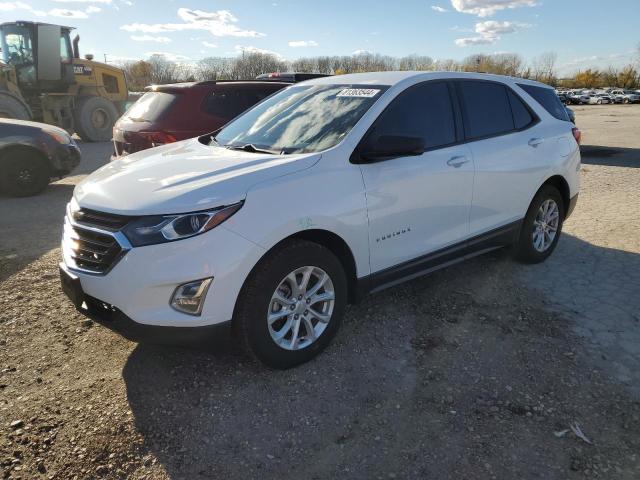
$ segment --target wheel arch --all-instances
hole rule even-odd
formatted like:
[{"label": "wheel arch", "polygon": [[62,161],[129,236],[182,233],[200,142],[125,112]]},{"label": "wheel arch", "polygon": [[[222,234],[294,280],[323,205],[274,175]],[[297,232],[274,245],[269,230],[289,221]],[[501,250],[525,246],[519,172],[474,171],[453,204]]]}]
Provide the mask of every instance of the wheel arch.
[{"label": "wheel arch", "polygon": [[565,216],[570,204],[570,188],[568,183],[566,179],[561,175],[554,175],[545,180],[545,181],[536,192],[536,196],[540,189],[547,185],[550,185],[554,187],[560,192],[564,206]]},{"label": "wheel arch", "polygon": [[242,286],[241,291],[244,289],[245,285],[257,267],[270,255],[275,251],[285,247],[287,243],[293,240],[303,240],[319,244],[332,252],[338,259],[343,267],[347,281],[348,293],[348,303],[357,303],[359,297],[356,262],[355,258],[351,249],[347,243],[342,237],[331,231],[324,229],[308,229],[296,232],[280,240],[267,250],[263,254],[255,264],[245,279]]},{"label": "wheel arch", "polygon": [[0,148],[0,165],[3,163],[9,154],[19,152],[23,152],[31,154],[38,158],[45,164],[47,169],[49,169],[49,174],[51,174],[49,160],[45,153],[35,147],[30,145],[20,144],[13,144],[15,145],[10,145]]}]

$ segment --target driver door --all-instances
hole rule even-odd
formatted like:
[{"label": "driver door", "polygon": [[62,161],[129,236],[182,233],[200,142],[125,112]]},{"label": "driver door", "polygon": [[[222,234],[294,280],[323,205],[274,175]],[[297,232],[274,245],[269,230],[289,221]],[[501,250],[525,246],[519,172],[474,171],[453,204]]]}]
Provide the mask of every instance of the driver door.
[{"label": "driver door", "polygon": [[465,240],[469,232],[469,222],[474,176],[474,165],[470,149],[465,144],[458,144],[462,136],[459,112],[454,106],[452,89],[447,81],[429,81],[410,87],[393,100],[376,121],[364,140],[363,147],[374,144],[379,137],[390,136],[419,137],[424,138],[425,150],[422,154],[397,157],[371,163],[360,163],[365,186],[369,223],[370,265],[372,274],[396,267],[399,274],[405,266],[410,270],[414,260]]}]

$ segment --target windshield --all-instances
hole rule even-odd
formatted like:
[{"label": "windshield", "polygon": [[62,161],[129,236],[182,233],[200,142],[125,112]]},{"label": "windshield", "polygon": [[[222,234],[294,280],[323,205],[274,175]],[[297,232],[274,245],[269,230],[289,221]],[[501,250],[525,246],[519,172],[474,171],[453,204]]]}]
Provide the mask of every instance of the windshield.
[{"label": "windshield", "polygon": [[7,25],[2,27],[1,38],[2,56],[5,63],[11,64],[16,66],[33,64],[33,52],[31,36],[29,30],[24,27],[16,25]]},{"label": "windshield", "polygon": [[270,97],[230,123],[219,132],[214,140],[221,145],[231,147],[241,147],[251,145],[253,149],[259,149],[279,153],[311,153],[325,150],[336,145],[344,138],[363,115],[388,87],[377,86],[329,85],[306,86],[301,85],[288,88]]},{"label": "windshield", "polygon": [[158,121],[163,114],[168,111],[175,99],[177,95],[163,92],[147,92],[134,103],[127,111],[124,116],[133,121],[140,122],[153,122]]}]

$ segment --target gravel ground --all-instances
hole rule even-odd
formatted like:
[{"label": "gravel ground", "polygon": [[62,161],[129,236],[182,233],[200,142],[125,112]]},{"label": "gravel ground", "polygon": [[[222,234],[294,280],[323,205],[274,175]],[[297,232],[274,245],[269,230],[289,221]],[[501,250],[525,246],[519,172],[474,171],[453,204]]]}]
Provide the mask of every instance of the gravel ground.
[{"label": "gravel ground", "polygon": [[108,144],[85,145],[83,171],[52,186],[41,196],[29,199],[0,199],[0,472],[6,478],[96,478],[167,479],[330,478],[575,479],[579,478],[632,479],[640,478],[639,310],[639,253],[638,186],[640,182],[640,106],[576,107],[587,145],[581,199],[555,254],[546,264],[532,267],[512,263],[507,251],[496,252],[386,291],[348,309],[343,329],[326,352],[315,360],[291,371],[270,371],[249,363],[226,337],[207,349],[193,350],[133,344],[79,316],[60,293],[56,269],[61,217],[73,184],[110,154]]}]

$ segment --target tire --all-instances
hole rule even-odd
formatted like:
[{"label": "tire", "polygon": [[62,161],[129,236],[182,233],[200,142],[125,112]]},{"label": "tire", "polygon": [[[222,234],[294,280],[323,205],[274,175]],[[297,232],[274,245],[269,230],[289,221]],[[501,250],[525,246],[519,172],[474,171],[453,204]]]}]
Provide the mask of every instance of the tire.
[{"label": "tire", "polygon": [[597,103],[599,105],[601,105],[603,103],[602,100],[597,100],[596,104]]},{"label": "tire", "polygon": [[623,101],[624,104],[629,104],[629,100],[628,98],[624,98]]},{"label": "tire", "polygon": [[[287,369],[309,361],[325,349],[340,327],[347,301],[347,286],[345,273],[339,260],[331,251],[316,243],[300,240],[293,240],[279,247],[260,262],[246,281],[238,298],[233,320],[234,330],[247,354],[271,368]],[[322,272],[330,278],[319,290],[319,295],[330,295],[333,288],[333,303],[330,309],[331,300],[310,305],[328,315],[328,321],[322,322],[310,312],[314,311],[305,299],[297,300],[289,275],[301,269],[295,276],[297,283],[302,284],[305,273],[309,268],[313,269],[305,293],[312,291]],[[315,340],[310,340],[307,319],[313,327]],[[293,336],[297,322],[299,326],[297,349]],[[288,302],[293,298],[295,305],[277,301],[276,294]],[[270,324],[267,318],[269,314],[279,318]],[[280,344],[271,335],[283,334]]]},{"label": "tire", "polygon": [[0,160],[0,186],[2,190],[15,197],[23,197],[36,195],[46,188],[50,179],[50,170],[48,164],[38,152],[26,150],[13,150],[4,154]]},{"label": "tire", "polygon": [[110,141],[112,137],[112,128],[119,116],[115,105],[110,101],[101,97],[93,96],[82,98],[78,103],[73,113],[75,131],[84,141],[91,142],[95,142]]},{"label": "tire", "polygon": [[[561,234],[566,208],[559,192],[556,188],[550,185],[544,185],[538,192],[531,203],[523,222],[518,240],[515,245],[514,252],[516,259],[525,263],[539,263],[547,259],[555,249]],[[542,250],[536,247],[536,231],[538,228],[536,224],[537,218],[540,213],[543,206],[548,201],[555,203],[557,210],[557,223],[555,227],[555,233],[548,246]],[[544,235],[545,243],[547,240],[547,235]]]},{"label": "tire", "polygon": [[15,96],[7,92],[0,92],[0,118],[5,118],[21,120],[31,120],[31,115],[27,106]]}]

